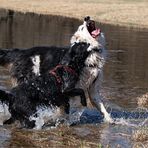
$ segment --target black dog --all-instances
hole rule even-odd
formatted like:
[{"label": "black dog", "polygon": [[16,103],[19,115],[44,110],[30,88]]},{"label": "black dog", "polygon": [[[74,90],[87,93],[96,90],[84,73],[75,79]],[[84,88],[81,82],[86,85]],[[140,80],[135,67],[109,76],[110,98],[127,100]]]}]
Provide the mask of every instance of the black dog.
[{"label": "black dog", "polygon": [[[16,120],[19,120],[22,126],[24,126],[28,128],[33,128],[35,125],[35,121],[30,121],[29,118],[31,115],[35,114],[37,106],[55,106],[59,107],[64,106],[66,111],[68,112],[69,103],[69,97],[78,96],[78,94],[81,98],[81,102],[83,106],[86,106],[86,99],[83,90],[75,87],[76,82],[79,80],[79,74],[80,76],[82,70],[85,65],[85,61],[90,51],[89,47],[90,45],[86,43],[77,43],[71,47],[67,52],[61,62],[60,65],[56,66],[55,68],[40,76],[37,76],[31,80],[27,80],[29,81],[25,83],[23,83],[12,89],[11,94],[5,93],[4,91],[0,91],[1,101],[9,104],[9,110],[12,116],[10,119],[5,122],[6,123],[11,123]],[[99,50],[97,49],[93,49],[94,51]]]}]

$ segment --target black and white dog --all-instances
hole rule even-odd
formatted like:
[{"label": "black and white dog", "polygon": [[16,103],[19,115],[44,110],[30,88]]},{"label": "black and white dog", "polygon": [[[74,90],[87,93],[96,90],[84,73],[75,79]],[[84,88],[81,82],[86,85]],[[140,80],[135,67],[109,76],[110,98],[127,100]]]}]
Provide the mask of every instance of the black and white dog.
[{"label": "black and white dog", "polygon": [[[99,111],[101,108],[101,112],[103,112],[107,121],[110,121],[111,119],[107,113],[108,112],[104,112],[105,109],[101,100],[101,97],[99,97],[98,87],[99,81],[98,77],[99,78],[101,77],[102,69],[105,62],[106,52],[105,38],[103,33],[98,29],[96,29],[95,24],[95,22],[88,17],[84,18],[84,22],[78,29],[74,34],[71,39],[71,46],[72,46],[77,43],[85,42],[90,44],[89,50],[95,48],[100,49],[99,53],[98,51],[90,50],[90,52],[88,56],[85,61],[85,65],[82,70],[82,72],[80,76],[80,80],[77,84],[77,88],[82,88],[89,97],[87,97],[87,102],[90,98],[90,101],[94,107],[95,106]],[[29,49],[23,50],[18,49],[4,50],[0,50],[0,65],[9,67],[13,84],[13,87],[21,84],[28,81],[36,76],[40,76],[59,64],[60,61],[68,50],[70,50],[68,48],[46,47],[34,47]],[[75,101],[70,104],[75,105]],[[78,101],[77,100],[76,105],[78,105]]]},{"label": "black and white dog", "polygon": [[8,68],[10,72],[11,75],[12,85],[14,87],[28,81],[36,76],[39,76],[45,73],[57,65],[61,60],[69,48],[56,47],[54,46],[52,47],[35,47],[28,49],[10,49],[0,50],[0,65]]},{"label": "black and white dog", "polygon": [[36,125],[34,120],[30,121],[30,117],[37,113],[37,108],[41,106],[52,107],[59,107],[63,106],[66,112],[70,111],[69,110],[69,97],[80,96],[81,98],[81,102],[83,106],[86,106],[86,100],[85,95],[83,91],[83,89],[77,88],[75,88],[75,85],[78,80],[83,68],[85,65],[85,61],[91,51],[93,50],[98,53],[99,49],[97,48],[90,48],[90,44],[84,43],[80,42],[82,43],[75,43],[66,53],[59,65],[58,65],[54,68],[50,70],[46,73],[41,75],[42,76],[37,76],[13,88],[11,92],[7,93],[1,90],[0,93],[0,100],[5,103],[9,104],[9,110],[11,114],[11,118],[4,123],[9,124],[15,121],[15,120],[19,120],[22,126],[24,126],[28,128],[32,128]]},{"label": "black and white dog", "polygon": [[[107,101],[102,98],[102,96],[100,96],[99,88],[103,73],[103,67],[105,63],[106,59],[107,52],[106,49],[106,42],[105,38],[104,33],[101,32],[101,30],[95,27],[95,22],[88,17],[87,16],[84,20],[84,22],[78,29],[74,34],[71,39],[71,44],[73,44],[76,42],[85,42],[90,43],[91,47],[94,48],[98,48],[101,50],[98,52],[94,51],[90,52],[90,53],[85,62],[85,66],[83,69],[83,71],[80,77],[80,81],[78,82],[77,86],[81,87],[89,97],[89,99],[92,105],[102,112],[104,116],[104,121],[111,123],[113,122],[112,118],[111,118],[109,113],[107,112],[105,106],[104,108],[104,103],[108,103]],[[72,104],[74,104],[73,101]]]}]

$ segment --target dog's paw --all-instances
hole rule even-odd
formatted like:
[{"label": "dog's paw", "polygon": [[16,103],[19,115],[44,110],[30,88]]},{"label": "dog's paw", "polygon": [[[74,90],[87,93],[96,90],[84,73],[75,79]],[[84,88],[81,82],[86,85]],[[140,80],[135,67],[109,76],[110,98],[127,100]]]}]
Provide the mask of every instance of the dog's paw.
[{"label": "dog's paw", "polygon": [[104,118],[104,122],[112,124],[115,124],[114,118],[113,120],[109,114],[107,115],[105,115]]}]

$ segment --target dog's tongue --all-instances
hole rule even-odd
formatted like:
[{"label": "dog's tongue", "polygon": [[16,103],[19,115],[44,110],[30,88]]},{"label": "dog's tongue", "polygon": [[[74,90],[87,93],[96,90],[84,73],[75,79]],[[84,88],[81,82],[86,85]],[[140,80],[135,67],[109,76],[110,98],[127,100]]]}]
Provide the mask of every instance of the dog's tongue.
[{"label": "dog's tongue", "polygon": [[100,36],[98,35],[102,32],[101,31],[98,27],[97,29],[91,32],[91,36],[94,38],[96,38],[98,36]]}]

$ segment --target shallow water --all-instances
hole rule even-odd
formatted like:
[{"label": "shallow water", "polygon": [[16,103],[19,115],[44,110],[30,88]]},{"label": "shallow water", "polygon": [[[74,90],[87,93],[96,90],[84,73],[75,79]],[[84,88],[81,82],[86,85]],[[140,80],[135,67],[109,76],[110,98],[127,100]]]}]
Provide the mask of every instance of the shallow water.
[{"label": "shallow water", "polygon": [[[137,29],[101,24],[97,24],[106,35],[108,46],[108,56],[104,71],[104,76],[102,82],[101,90],[100,91],[103,97],[108,99],[113,103],[129,111],[136,110],[137,106],[137,98],[148,92],[148,41],[148,30],[144,29]],[[84,112],[80,122],[82,124],[68,128],[64,126],[56,129],[53,129],[37,131],[20,130],[13,127],[0,127],[0,147],[31,147],[35,146],[42,147],[78,146],[91,147],[99,147],[100,143],[104,146],[129,148],[138,144],[131,139],[131,135],[134,130],[138,128],[138,125],[147,126],[147,122],[144,123],[144,119],[126,121],[124,125],[119,124],[115,125],[110,125],[98,122],[101,117],[96,110],[89,109]],[[69,19],[64,17],[54,16],[49,16],[37,15],[29,13],[24,14],[1,10],[0,13],[0,48],[28,48],[33,46],[46,45],[50,45],[65,46],[69,45],[70,38],[77,28],[82,22],[75,19]],[[10,79],[9,72],[0,66],[0,89],[10,89]],[[144,142],[142,144],[146,145],[148,143]],[[90,124],[83,124],[86,122]]]}]

